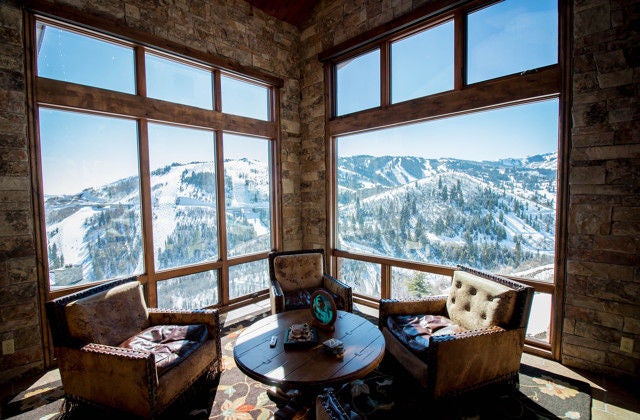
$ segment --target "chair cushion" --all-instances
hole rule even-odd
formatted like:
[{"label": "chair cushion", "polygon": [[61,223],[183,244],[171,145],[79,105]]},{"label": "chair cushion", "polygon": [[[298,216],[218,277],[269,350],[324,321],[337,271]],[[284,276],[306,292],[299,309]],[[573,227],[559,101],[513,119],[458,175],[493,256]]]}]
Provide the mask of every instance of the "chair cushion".
[{"label": "chair cushion", "polygon": [[309,308],[311,304],[311,295],[318,290],[323,290],[331,295],[336,305],[337,309],[344,310],[344,305],[342,297],[326,289],[319,287],[314,288],[304,289],[284,292],[285,304],[285,309],[289,310]]},{"label": "chair cushion", "polygon": [[68,304],[65,308],[65,312],[69,333],[72,337],[87,343],[94,343],[114,346],[149,326],[147,307],[145,303],[141,285],[137,282],[130,282],[106,290],[102,292],[79,299]]},{"label": "chair cushion", "polygon": [[205,324],[194,324],[192,325],[162,325],[150,327],[126,340],[120,344],[120,347],[146,351],[154,353],[156,366],[159,375],[161,375],[181,362],[197,349],[207,338],[207,330]]},{"label": "chair cushion", "polygon": [[275,277],[284,292],[292,291],[307,288],[319,287],[322,286],[324,269],[323,264],[323,255],[320,253],[308,253],[304,254],[281,255],[274,258],[273,264]]},{"label": "chair cushion", "polygon": [[466,331],[466,329],[454,323],[448,317],[433,315],[392,315],[387,318],[387,327],[392,334],[408,348],[415,353],[421,353],[428,349],[429,345],[429,338],[432,336],[449,335]]},{"label": "chair cushion", "polygon": [[458,270],[454,272],[451,290],[447,300],[447,314],[452,321],[470,330],[475,329],[487,328],[493,326],[506,326],[512,318],[516,299],[516,291],[510,287],[465,271]]}]

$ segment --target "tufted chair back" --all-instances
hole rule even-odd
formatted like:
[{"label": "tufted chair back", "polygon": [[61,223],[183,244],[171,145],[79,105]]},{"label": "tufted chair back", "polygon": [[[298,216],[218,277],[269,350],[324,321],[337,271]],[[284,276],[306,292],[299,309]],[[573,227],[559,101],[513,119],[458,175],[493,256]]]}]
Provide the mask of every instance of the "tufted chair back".
[{"label": "tufted chair back", "polygon": [[302,289],[322,287],[323,281],[323,276],[324,272],[323,261],[323,253],[314,252],[312,253],[303,253],[287,255],[279,255],[273,258],[273,266],[275,278],[279,283],[282,288],[283,292],[287,292]]},{"label": "tufted chair back", "polygon": [[446,307],[451,321],[469,330],[498,326],[507,327],[511,321],[516,299],[516,290],[505,285],[465,271],[455,270],[450,293],[447,300]]}]

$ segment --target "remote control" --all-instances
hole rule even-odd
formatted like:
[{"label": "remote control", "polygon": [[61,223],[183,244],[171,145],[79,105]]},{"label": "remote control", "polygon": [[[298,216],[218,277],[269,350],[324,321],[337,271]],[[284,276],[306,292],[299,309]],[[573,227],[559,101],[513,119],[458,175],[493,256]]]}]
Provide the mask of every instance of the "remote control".
[{"label": "remote control", "polygon": [[275,346],[277,342],[277,336],[273,335],[275,336],[272,336],[269,344],[271,348],[275,347]]}]

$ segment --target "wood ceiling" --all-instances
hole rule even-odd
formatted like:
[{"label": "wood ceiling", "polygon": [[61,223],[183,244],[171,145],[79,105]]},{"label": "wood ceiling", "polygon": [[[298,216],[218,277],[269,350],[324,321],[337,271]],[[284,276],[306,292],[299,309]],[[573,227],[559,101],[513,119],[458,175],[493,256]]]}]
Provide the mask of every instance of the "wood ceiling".
[{"label": "wood ceiling", "polygon": [[319,0],[247,0],[251,5],[276,18],[300,28],[304,25],[311,15],[316,4],[319,3]]}]

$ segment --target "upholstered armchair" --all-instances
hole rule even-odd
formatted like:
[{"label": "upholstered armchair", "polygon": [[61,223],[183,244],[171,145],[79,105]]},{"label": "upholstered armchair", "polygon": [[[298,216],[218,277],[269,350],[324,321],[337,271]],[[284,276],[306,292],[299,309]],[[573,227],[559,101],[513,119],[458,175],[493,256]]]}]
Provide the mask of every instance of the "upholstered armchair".
[{"label": "upholstered armchair", "polygon": [[147,308],[143,294],[142,285],[134,278],[109,282],[47,302],[46,307],[64,392],[68,403],[84,402],[104,406],[145,418],[155,418],[198,379],[205,375],[213,376],[220,371],[221,352],[219,316],[217,310],[176,311]]},{"label": "upholstered armchair", "polygon": [[310,298],[312,293],[319,289],[324,289],[332,296],[338,309],[351,312],[353,308],[351,287],[350,287],[324,272],[324,250],[319,249],[294,251],[274,252],[269,253],[269,266],[271,283],[270,294],[272,313],[278,313],[290,310],[306,308],[310,307]]},{"label": "upholstered armchair", "polygon": [[516,384],[533,294],[533,288],[508,279],[459,266],[454,273],[450,293],[446,296],[435,296],[424,299],[407,301],[380,300],[379,326],[385,338],[387,349],[427,391],[427,395],[435,399],[451,396],[486,385],[501,382]]}]

